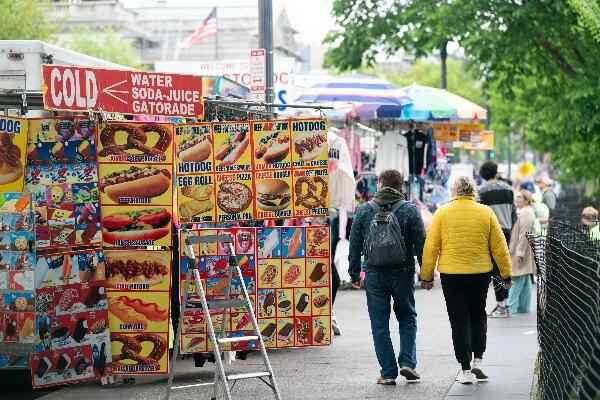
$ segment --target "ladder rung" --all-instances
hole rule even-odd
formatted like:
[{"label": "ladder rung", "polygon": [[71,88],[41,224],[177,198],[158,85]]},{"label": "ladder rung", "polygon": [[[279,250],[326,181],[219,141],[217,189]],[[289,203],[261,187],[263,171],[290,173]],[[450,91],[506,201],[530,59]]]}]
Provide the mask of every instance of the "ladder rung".
[{"label": "ladder rung", "polygon": [[172,385],[171,390],[184,389],[196,387],[211,386],[215,385],[214,384],[214,382],[207,382],[205,383],[201,383],[186,385],[177,386],[173,386]]},{"label": "ladder rung", "polygon": [[254,340],[258,340],[258,336],[239,336],[237,337],[219,338],[217,341],[222,344],[225,343],[236,343],[241,342]]},{"label": "ladder rung", "polygon": [[227,375],[227,380],[230,381],[246,379],[257,378],[269,376],[272,375],[268,372],[266,371],[263,371],[259,372],[238,374]]},{"label": "ladder rung", "polygon": [[208,305],[209,309],[219,309],[239,307],[247,307],[247,302],[243,299],[214,299],[212,300],[207,300]]},{"label": "ladder rung", "polygon": [[203,236],[187,236],[185,240],[186,244],[188,245],[200,243],[213,243],[217,242],[226,243],[232,243],[232,237],[228,235],[207,235]]}]

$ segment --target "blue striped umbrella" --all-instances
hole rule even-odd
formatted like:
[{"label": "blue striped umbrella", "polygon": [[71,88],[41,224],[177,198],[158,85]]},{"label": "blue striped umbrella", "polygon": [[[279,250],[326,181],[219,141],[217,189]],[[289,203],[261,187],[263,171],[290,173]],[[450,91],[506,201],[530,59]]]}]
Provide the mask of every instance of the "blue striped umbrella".
[{"label": "blue striped umbrella", "polygon": [[331,78],[325,82],[321,82],[313,85],[296,98],[296,102],[315,103],[362,103],[384,105],[401,107],[406,104],[410,104],[410,99],[405,91],[397,87],[385,80],[371,77],[359,74],[349,74]]}]

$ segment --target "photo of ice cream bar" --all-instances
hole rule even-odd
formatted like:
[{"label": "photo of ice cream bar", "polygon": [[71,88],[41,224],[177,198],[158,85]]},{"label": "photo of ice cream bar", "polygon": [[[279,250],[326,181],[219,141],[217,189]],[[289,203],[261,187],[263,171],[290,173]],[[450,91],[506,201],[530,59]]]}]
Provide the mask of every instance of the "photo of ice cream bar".
[{"label": "photo of ice cream bar", "polygon": [[279,330],[278,335],[278,339],[284,341],[288,341],[291,336],[293,332],[294,327],[292,323],[287,323]]},{"label": "photo of ice cream bar", "polygon": [[276,328],[276,327],[275,323],[269,323],[261,332],[262,339],[265,341],[268,341],[272,339],[274,335]]},{"label": "photo of ice cream bar", "polygon": [[326,264],[322,263],[317,263],[314,268],[309,277],[312,282],[317,282],[319,281],[324,277],[327,272],[327,268]]},{"label": "photo of ice cream bar", "polygon": [[297,311],[301,313],[305,310],[309,302],[309,298],[308,294],[304,293],[300,296],[300,298],[296,306]]}]

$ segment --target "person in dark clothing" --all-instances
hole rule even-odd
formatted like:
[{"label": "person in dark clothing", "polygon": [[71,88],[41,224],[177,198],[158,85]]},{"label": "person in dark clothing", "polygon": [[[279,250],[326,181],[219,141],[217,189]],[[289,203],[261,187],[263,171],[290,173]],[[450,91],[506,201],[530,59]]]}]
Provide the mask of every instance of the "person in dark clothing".
[{"label": "person in dark clothing", "polygon": [[[425,232],[423,223],[419,210],[412,203],[405,202],[394,211],[404,239],[406,250],[405,261],[394,267],[371,267],[367,259],[365,284],[367,303],[376,355],[381,368],[378,384],[393,385],[398,375],[398,366],[400,366],[400,374],[410,381],[421,379],[416,370],[416,333],[417,329],[414,293],[415,254],[421,264]],[[361,256],[364,252],[365,241],[368,236],[371,224],[376,214],[375,207],[368,203],[357,208],[350,235],[349,272],[354,289],[360,289]],[[379,177],[377,186],[378,190],[373,200],[383,210],[391,210],[399,202],[404,201],[404,196],[400,193],[403,177],[397,170],[384,170]],[[390,299],[393,299],[393,309],[400,327],[400,353],[396,362],[389,329],[389,321],[391,310]]]},{"label": "person in dark clothing", "polygon": [[[480,175],[486,182],[479,187],[479,203],[489,206],[494,212],[499,222],[507,245],[510,241],[510,237],[512,228],[517,218],[516,207],[514,201],[514,194],[511,187],[507,184],[497,179],[498,165],[492,161],[486,161],[480,168]],[[496,261],[492,257],[492,283],[494,288],[497,305],[488,315],[493,318],[508,318],[510,315],[509,309],[507,305],[508,291],[502,283],[499,269]]]}]

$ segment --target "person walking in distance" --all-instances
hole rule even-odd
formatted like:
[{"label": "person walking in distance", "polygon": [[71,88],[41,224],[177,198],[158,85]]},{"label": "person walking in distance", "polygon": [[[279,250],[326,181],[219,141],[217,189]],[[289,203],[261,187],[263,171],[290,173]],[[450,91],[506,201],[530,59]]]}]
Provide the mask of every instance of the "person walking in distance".
[{"label": "person walking in distance", "polygon": [[550,212],[550,217],[554,212],[556,205],[557,199],[552,187],[552,179],[545,173],[543,173],[535,178],[535,183],[539,189],[542,194],[542,203],[546,205]]},{"label": "person walking in distance", "polygon": [[[416,370],[416,338],[417,326],[414,293],[414,275],[415,271],[414,256],[421,263],[423,244],[425,235],[423,223],[420,213],[416,206],[406,201],[400,192],[403,178],[400,172],[391,169],[382,171],[378,179],[377,190],[373,200],[361,205],[356,212],[350,235],[349,270],[352,284],[355,289],[360,289],[361,255],[364,255],[366,267],[365,285],[368,310],[376,355],[381,369],[377,384],[394,385],[400,368],[400,374],[410,382],[418,381],[420,377]],[[396,361],[394,350],[390,336],[389,321],[391,310],[391,300],[393,300],[393,309],[400,328],[400,352]]]},{"label": "person walking in distance", "polygon": [[[493,211],[502,229],[504,242],[508,245],[513,225],[517,217],[514,201],[514,194],[511,187],[507,184],[497,179],[498,165],[492,161],[487,161],[480,166],[480,175],[485,181],[479,188],[479,198],[481,203],[490,207]],[[508,295],[508,291],[502,284],[500,273],[496,260],[492,258],[493,267],[492,278],[492,283],[494,288],[497,305],[489,314],[490,317],[497,318],[508,318],[510,314],[507,304]]]},{"label": "person walking in distance", "polygon": [[513,268],[513,286],[509,294],[508,303],[511,313],[529,313],[531,310],[531,289],[532,283],[529,277],[534,272],[535,262],[533,253],[526,236],[527,233],[535,233],[536,225],[536,219],[535,212],[532,206],[532,194],[526,190],[522,190],[516,194],[516,203],[518,210],[518,218],[512,230],[509,248],[510,249],[511,261]]},{"label": "person walking in distance", "polygon": [[475,182],[471,177],[462,176],[455,181],[452,188],[452,201],[437,210],[426,238],[421,271],[421,287],[428,290],[433,287],[433,275],[436,264],[440,274],[442,287],[452,331],[452,339],[456,358],[463,369],[458,382],[465,384],[472,383],[475,379],[488,379],[483,367],[483,355],[486,349],[487,317],[485,309],[487,294],[491,278],[492,264],[492,256],[496,261],[505,287],[510,288],[512,274],[509,252],[501,227],[495,214],[490,208],[476,202],[477,191]]}]

